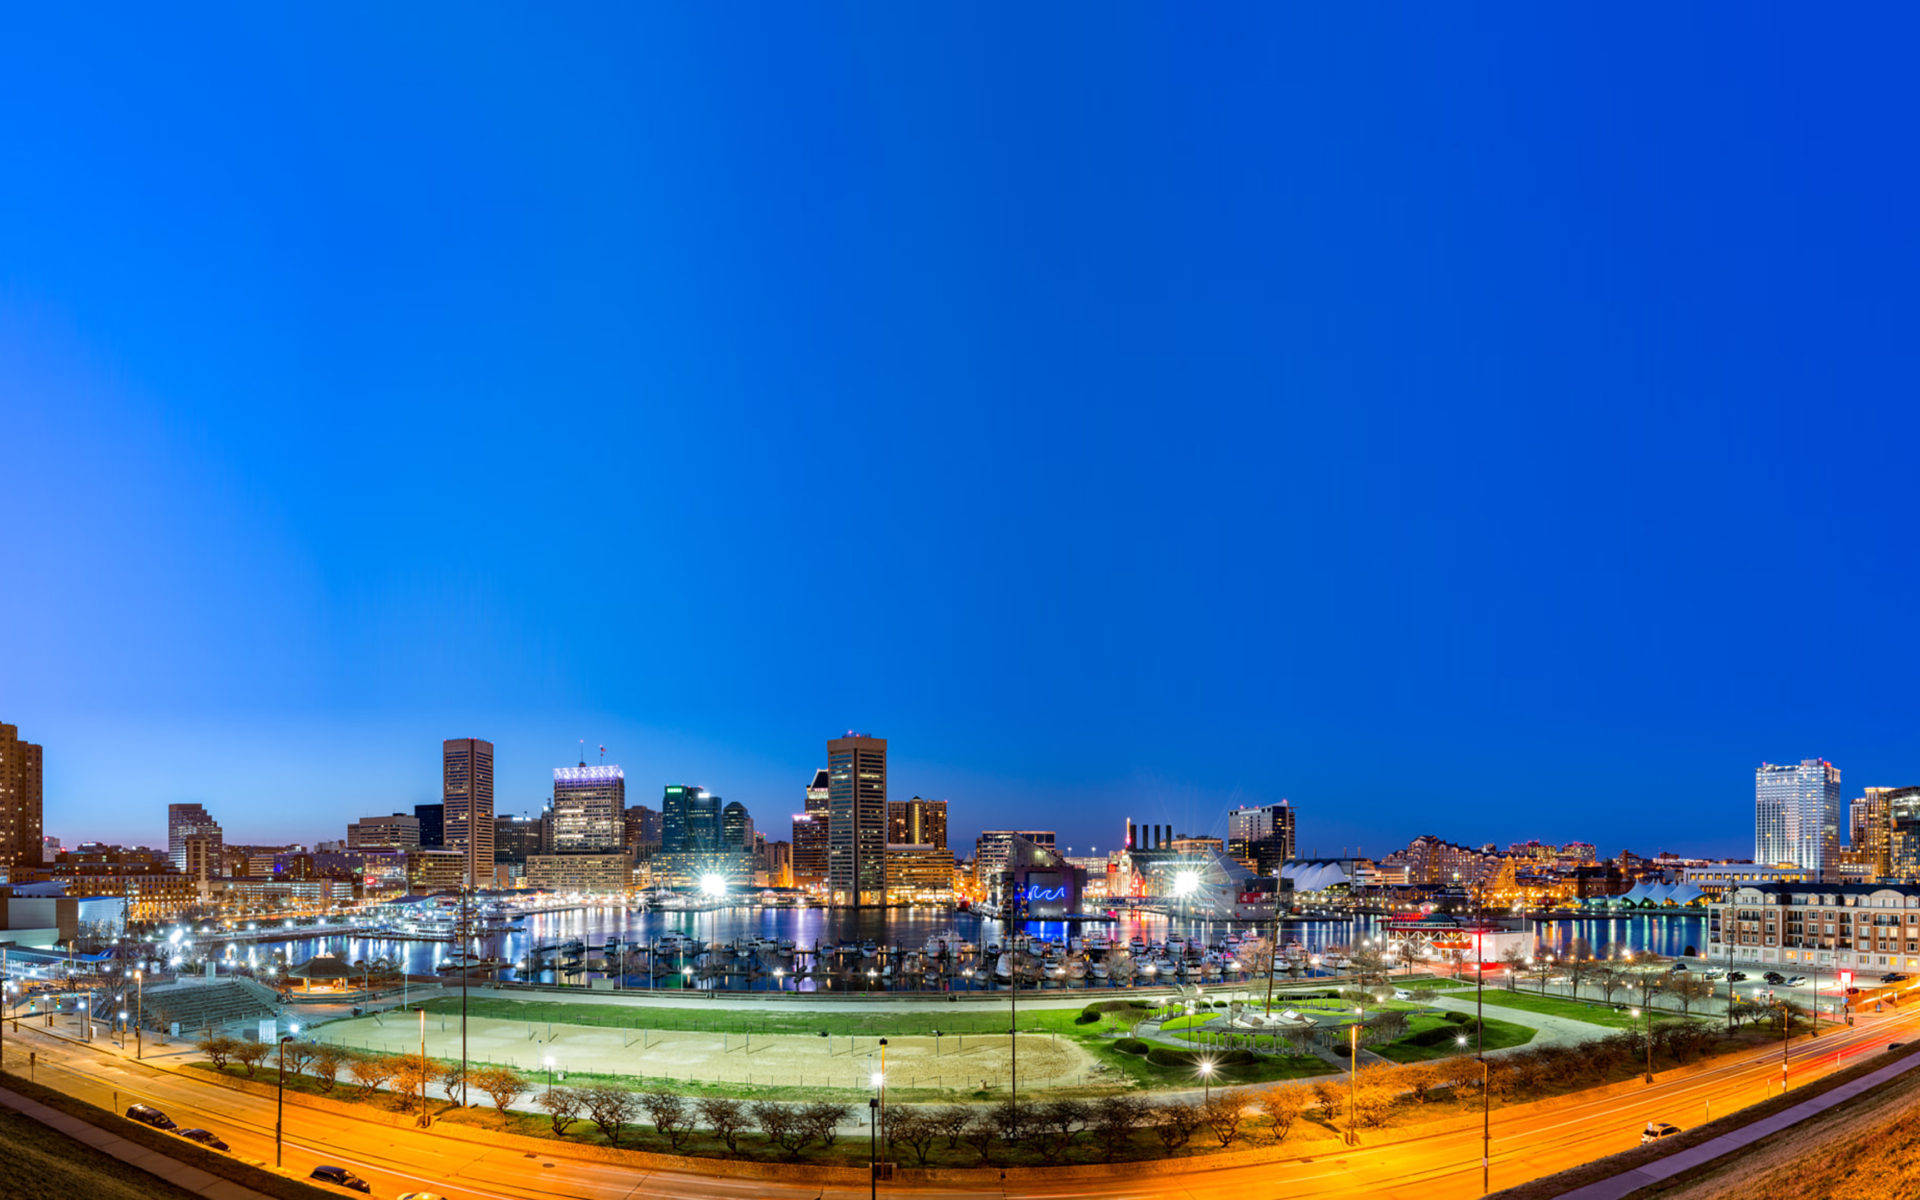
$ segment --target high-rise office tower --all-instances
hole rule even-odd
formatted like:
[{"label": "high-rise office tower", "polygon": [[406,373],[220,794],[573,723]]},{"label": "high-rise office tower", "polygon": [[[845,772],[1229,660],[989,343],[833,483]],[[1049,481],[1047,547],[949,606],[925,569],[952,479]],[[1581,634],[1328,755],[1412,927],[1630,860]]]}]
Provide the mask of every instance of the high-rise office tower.
[{"label": "high-rise office tower", "polygon": [[645,805],[628,806],[625,816],[625,839],[627,849],[631,852],[649,851],[661,848],[663,843],[662,813]]},{"label": "high-rise office tower", "polygon": [[886,739],[851,733],[827,742],[829,785],[829,886],[834,902],[859,907],[884,905],[886,828]]},{"label": "high-rise office tower", "polygon": [[1904,882],[1920,881],[1920,787],[1869,789],[1870,793],[1878,793],[1874,798],[1883,811],[1887,865],[1881,873],[1884,877]]},{"label": "high-rise office tower", "polygon": [[584,763],[574,767],[553,770],[552,824],[552,848],[554,853],[606,853],[625,849],[625,797],[623,768],[616,764],[588,765]]},{"label": "high-rise office tower", "polygon": [[196,803],[170,804],[168,810],[168,840],[170,857],[176,870],[186,873],[189,867],[187,841],[194,836],[208,840],[204,852],[210,855],[214,864],[221,864],[224,854],[223,831],[201,804]]},{"label": "high-rise office tower", "polygon": [[1841,815],[1840,770],[1825,760],[1804,760],[1797,765],[1762,764],[1755,772],[1756,862],[1763,865],[1789,864],[1826,875],[1837,867]]},{"label": "high-rise office tower", "polygon": [[1861,797],[1851,803],[1849,847],[1856,852],[1856,861],[1866,862],[1875,879],[1887,877],[1891,872],[1890,836],[1892,815],[1890,799],[1895,794],[1912,792],[1916,789],[1867,787]]},{"label": "high-rise office tower", "polygon": [[443,744],[443,765],[444,847],[465,855],[465,874],[469,887],[490,887],[494,877],[494,748],[491,742],[475,738],[446,739]]},{"label": "high-rise office tower", "polygon": [[794,815],[792,823],[793,873],[795,887],[826,887],[828,871],[829,773],[823,768],[818,770],[805,792],[803,813]]},{"label": "high-rise office tower", "polygon": [[39,865],[43,855],[42,809],[43,793],[43,749],[40,745],[20,740],[15,725],[0,724],[0,865]]},{"label": "high-rise office tower", "polygon": [[721,814],[722,844],[726,850],[751,850],[754,843],[754,828],[752,818],[744,805],[737,801],[726,804]]},{"label": "high-rise office tower", "polygon": [[718,851],[722,847],[721,800],[703,788],[689,785],[668,785],[663,792],[661,849],[665,854],[708,853]]},{"label": "high-rise office tower", "polygon": [[927,800],[916,796],[908,801],[888,801],[888,844],[918,844],[945,847],[947,843],[947,802],[943,800]]},{"label": "high-rise office tower", "polygon": [[445,849],[444,832],[445,807],[444,803],[416,804],[414,811],[419,824],[420,838],[419,849]]}]

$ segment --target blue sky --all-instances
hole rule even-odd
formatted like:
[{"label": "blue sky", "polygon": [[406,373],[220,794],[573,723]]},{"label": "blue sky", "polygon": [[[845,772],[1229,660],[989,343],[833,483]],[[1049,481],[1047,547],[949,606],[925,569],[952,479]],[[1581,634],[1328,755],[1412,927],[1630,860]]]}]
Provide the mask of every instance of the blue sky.
[{"label": "blue sky", "polygon": [[348,818],[435,798],[441,737],[494,739],[502,811],[534,809],[581,738],[626,765],[633,799],[699,781],[781,829],[832,734],[854,727],[891,738],[893,793],[948,797],[958,845],[983,826],[1055,826],[1075,846],[1113,844],[1126,815],[1220,833],[1230,804],[1292,798],[1305,850],[1382,852],[1423,831],[1465,841],[1584,838],[1617,849],[1750,852],[1753,767],[1825,755],[1858,787],[1920,782],[1920,733],[1904,695],[1915,672],[1913,97],[1905,15],[1674,6],[1565,13],[1454,5],[1311,13],[1249,8],[879,6],[219,7],[183,17],[137,5],[69,24],[44,6],[0,15],[0,716],[46,746],[46,829],[64,838],[158,839],[169,801],[203,800],[239,840],[339,837]]}]

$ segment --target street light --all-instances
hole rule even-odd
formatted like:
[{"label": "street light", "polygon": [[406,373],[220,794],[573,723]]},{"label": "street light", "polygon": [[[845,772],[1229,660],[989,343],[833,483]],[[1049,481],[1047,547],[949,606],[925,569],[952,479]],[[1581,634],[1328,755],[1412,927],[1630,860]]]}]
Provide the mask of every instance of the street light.
[{"label": "street light", "polygon": [[284,1113],[285,1044],[293,1039],[293,1034],[289,1033],[278,1037],[278,1071],[275,1134],[275,1167],[282,1166],[283,1119]]},{"label": "street light", "polygon": [[1203,1080],[1203,1104],[1210,1103],[1210,1082],[1214,1067],[1213,1061],[1209,1059],[1203,1059],[1198,1064],[1198,1070]]},{"label": "street light", "polygon": [[1357,1053],[1359,1026],[1357,1021],[1349,1026],[1350,1034],[1350,1087],[1349,1120],[1346,1135],[1346,1143],[1351,1146],[1357,1144]]},{"label": "street light", "polygon": [[552,1089],[552,1077],[555,1060],[551,1055],[545,1055],[543,1060],[546,1071],[546,1090],[549,1095]]},{"label": "street light", "polygon": [[[1645,1038],[1647,1051],[1647,1060],[1644,1081],[1649,1084],[1654,1082],[1653,1065],[1653,1047],[1651,1035],[1652,1013],[1652,1007],[1649,1002],[1646,1013],[1647,1018]],[[1630,1016],[1637,1019],[1641,1016],[1641,1008],[1632,1006],[1629,1010]]]}]

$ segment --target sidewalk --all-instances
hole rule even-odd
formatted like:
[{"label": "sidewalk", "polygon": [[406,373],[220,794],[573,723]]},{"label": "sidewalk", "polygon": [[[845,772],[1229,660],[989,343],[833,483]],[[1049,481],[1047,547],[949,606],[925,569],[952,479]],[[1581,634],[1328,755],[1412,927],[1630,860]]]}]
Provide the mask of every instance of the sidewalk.
[{"label": "sidewalk", "polygon": [[0,1105],[20,1113],[60,1133],[183,1189],[214,1200],[271,1200],[265,1194],[218,1177],[108,1132],[83,1120],[58,1111],[0,1087]]},{"label": "sidewalk", "polygon": [[1674,1176],[1754,1144],[1768,1136],[1832,1108],[1920,1066],[1920,1055],[1908,1057],[1773,1115],[1748,1124],[1699,1145],[1672,1153],[1638,1168],[1562,1194],[1557,1200],[1620,1200],[1649,1185]]}]

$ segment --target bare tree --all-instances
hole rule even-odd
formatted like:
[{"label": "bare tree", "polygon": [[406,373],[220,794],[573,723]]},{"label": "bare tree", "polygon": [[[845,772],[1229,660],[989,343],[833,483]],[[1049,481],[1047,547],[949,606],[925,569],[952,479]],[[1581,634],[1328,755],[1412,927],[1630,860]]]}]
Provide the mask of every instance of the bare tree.
[{"label": "bare tree", "polygon": [[933,1122],[920,1110],[906,1105],[895,1105],[886,1109],[884,1137],[890,1148],[902,1143],[914,1151],[918,1165],[924,1167],[939,1133]]},{"label": "bare tree", "polygon": [[1153,1126],[1156,1135],[1169,1152],[1185,1145],[1201,1124],[1201,1116],[1195,1106],[1185,1102],[1173,1101],[1157,1106],[1154,1111]]},{"label": "bare tree", "polygon": [[[618,1146],[623,1128],[637,1119],[642,1107],[640,1099],[628,1089],[608,1084],[593,1084],[580,1089],[580,1096],[588,1117],[601,1132],[610,1145]],[[678,1149],[679,1140],[661,1126],[656,1115],[655,1126],[662,1134],[667,1136],[674,1149]],[[679,1108],[684,1114],[684,1102]],[[648,1093],[650,1097],[662,1093]]]},{"label": "bare tree", "polygon": [[548,1088],[535,1099],[534,1104],[549,1115],[552,1131],[557,1136],[564,1136],[567,1130],[579,1117],[584,1109],[584,1103],[581,1096],[574,1088],[564,1087]]},{"label": "bare tree", "polygon": [[1607,1003],[1611,1003],[1613,995],[1628,982],[1626,976],[1621,972],[1610,967],[1602,967],[1595,970],[1594,981]]},{"label": "bare tree", "polygon": [[806,1122],[813,1138],[821,1142],[823,1146],[831,1148],[837,1139],[841,1125],[848,1119],[852,1111],[851,1106],[842,1103],[823,1101],[809,1104],[799,1111]]},{"label": "bare tree", "polygon": [[245,1068],[248,1077],[254,1076],[257,1068],[268,1056],[269,1048],[267,1044],[251,1039],[238,1039],[232,1052],[232,1057]]},{"label": "bare tree", "polygon": [[1683,1013],[1688,1013],[1693,1003],[1708,999],[1712,996],[1714,988],[1711,981],[1695,973],[1687,972],[1671,977],[1668,989],[1675,997]]},{"label": "bare tree", "polygon": [[460,1063],[449,1062],[441,1066],[437,1073],[438,1082],[447,1101],[451,1104],[457,1104],[466,1084],[466,1070]]},{"label": "bare tree", "polygon": [[308,1064],[312,1062],[316,1049],[313,1044],[299,1041],[289,1041],[282,1044],[281,1050],[288,1070],[296,1074],[305,1073]]},{"label": "bare tree", "polygon": [[229,1060],[238,1048],[239,1043],[233,1038],[223,1035],[210,1034],[196,1041],[196,1048],[208,1058],[218,1070],[224,1070]]},{"label": "bare tree", "polygon": [[1224,1092],[1206,1099],[1199,1111],[1201,1119],[1223,1148],[1230,1145],[1241,1136],[1245,1115],[1241,1100],[1236,1096]]},{"label": "bare tree", "polygon": [[1120,1149],[1129,1143],[1148,1115],[1148,1109],[1139,1101],[1123,1095],[1101,1097],[1094,1104],[1091,1119],[1092,1130],[1102,1149],[1106,1161],[1112,1161]]},{"label": "bare tree", "polygon": [[529,1090],[529,1084],[525,1077],[512,1068],[501,1066],[485,1066],[474,1069],[470,1081],[492,1100],[497,1110],[504,1114],[515,1100]]},{"label": "bare tree", "polygon": [[1268,1123],[1269,1136],[1276,1142],[1283,1141],[1309,1103],[1309,1093],[1301,1087],[1283,1085],[1264,1090],[1259,1097],[1260,1108]]},{"label": "bare tree", "polygon": [[323,1042],[315,1047],[312,1064],[312,1074],[323,1092],[331,1093],[336,1086],[340,1069],[350,1061],[351,1056],[343,1047]]},{"label": "bare tree", "polygon": [[1570,992],[1577,999],[1582,981],[1591,978],[1596,968],[1590,943],[1586,938],[1577,937],[1572,940],[1566,960],[1566,965],[1571,985]]},{"label": "bare tree", "polygon": [[745,1107],[740,1101],[721,1097],[708,1097],[700,1100],[696,1106],[700,1118],[714,1134],[724,1142],[730,1154],[738,1154],[737,1140],[747,1123]]},{"label": "bare tree", "polygon": [[688,1107],[683,1097],[676,1093],[656,1088],[640,1095],[639,1103],[646,1111],[657,1132],[668,1140],[671,1148],[677,1152],[689,1129]]},{"label": "bare tree", "polygon": [[769,1143],[778,1148],[789,1161],[796,1160],[811,1138],[810,1132],[796,1110],[784,1104],[763,1101],[754,1103],[749,1110],[752,1119]]},{"label": "bare tree", "polygon": [[948,1105],[931,1111],[928,1115],[929,1124],[942,1136],[946,1137],[948,1150],[957,1149],[966,1127],[973,1116],[972,1110],[964,1105]]},{"label": "bare tree", "polygon": [[401,1055],[394,1063],[392,1079],[395,1091],[400,1094],[402,1110],[410,1110],[418,1103],[424,1106],[426,1099],[426,1090],[439,1073],[436,1063],[417,1054]]},{"label": "bare tree", "polygon": [[1508,970],[1507,983],[1509,991],[1514,990],[1519,976],[1530,956],[1518,947],[1508,947],[1499,957]]},{"label": "bare tree", "polygon": [[348,1064],[349,1073],[361,1088],[363,1097],[369,1097],[384,1084],[393,1078],[395,1064],[385,1056],[367,1054],[354,1057]]}]

